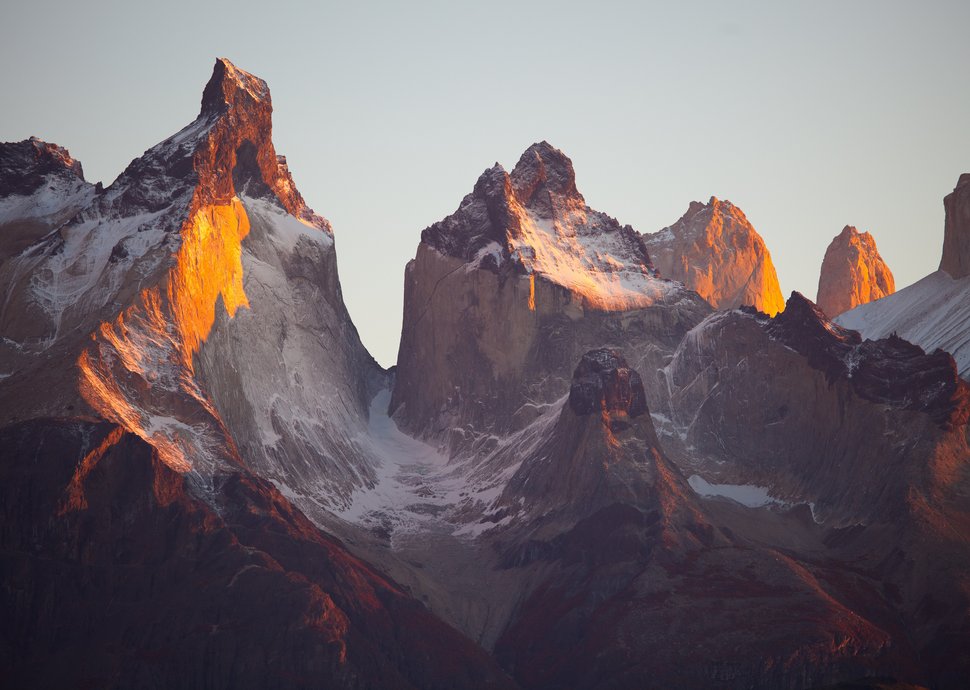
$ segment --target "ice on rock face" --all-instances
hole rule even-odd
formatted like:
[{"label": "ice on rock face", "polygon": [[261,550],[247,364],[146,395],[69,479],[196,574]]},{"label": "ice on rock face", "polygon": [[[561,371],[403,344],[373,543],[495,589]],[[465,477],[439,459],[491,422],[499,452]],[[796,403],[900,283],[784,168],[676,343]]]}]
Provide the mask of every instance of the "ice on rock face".
[{"label": "ice on rock face", "polygon": [[528,430],[502,442],[474,462],[452,462],[442,449],[405,434],[387,414],[391,394],[389,389],[382,389],[371,400],[367,430],[359,436],[359,444],[374,464],[375,475],[371,484],[355,492],[346,506],[334,511],[342,520],[387,534],[393,548],[397,538],[403,535],[427,532],[473,540],[498,524],[499,520],[490,520],[487,516],[518,465],[506,456],[527,452],[547,430],[556,413],[550,411]]}]

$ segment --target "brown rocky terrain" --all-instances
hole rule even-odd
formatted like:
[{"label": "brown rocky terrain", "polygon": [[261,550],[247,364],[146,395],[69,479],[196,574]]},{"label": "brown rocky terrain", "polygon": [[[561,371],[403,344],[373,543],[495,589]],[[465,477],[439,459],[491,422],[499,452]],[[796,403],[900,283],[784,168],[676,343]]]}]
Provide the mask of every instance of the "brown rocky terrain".
[{"label": "brown rocky terrain", "polygon": [[727,309],[747,305],[772,315],[784,309],[784,301],[770,254],[763,240],[739,208],[728,201],[712,197],[706,205],[695,200],[677,222],[657,233],[644,236],[644,241],[656,267],[662,276],[678,281],[699,294],[717,309]]},{"label": "brown rocky terrain", "polygon": [[798,688],[876,672],[920,678],[916,656],[900,631],[898,617],[881,593],[878,575],[856,572],[847,580],[838,548],[825,547],[833,533],[812,521],[808,510],[746,509],[735,503],[700,499],[659,446],[638,377],[617,351],[597,350],[586,354],[577,367],[568,399],[548,440],[525,457],[499,502],[517,518],[487,536],[503,556],[501,569],[521,573],[529,584],[495,648],[496,655],[524,687]]},{"label": "brown rocky terrain", "polygon": [[833,318],[859,305],[880,299],[895,292],[895,283],[892,273],[878,252],[875,241],[869,232],[858,232],[855,227],[847,226],[831,242],[826,251],[821,267],[816,304],[829,318]]},{"label": "brown rocky terrain", "polygon": [[316,687],[395,688],[514,687],[483,650],[442,623],[388,579],[348,553],[339,541],[321,532],[266,481],[244,471],[217,476],[214,495],[199,497],[189,476],[174,471],[148,443],[116,426],[74,419],[29,421],[0,431],[0,503],[2,514],[0,549],[4,586],[0,602],[0,661],[4,687],[160,687],[215,688]]}]

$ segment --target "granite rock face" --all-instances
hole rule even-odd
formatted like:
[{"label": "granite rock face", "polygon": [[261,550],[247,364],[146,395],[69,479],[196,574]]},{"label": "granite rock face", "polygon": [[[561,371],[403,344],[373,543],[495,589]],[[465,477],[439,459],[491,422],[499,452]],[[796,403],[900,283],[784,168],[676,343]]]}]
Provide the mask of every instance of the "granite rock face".
[{"label": "granite rock face", "polygon": [[959,178],[955,189],[944,198],[945,222],[943,252],[939,268],[956,280],[970,275],[970,173],[963,173]]},{"label": "granite rock face", "polygon": [[82,208],[91,203],[99,188],[85,180],[80,162],[71,157],[66,149],[33,137],[24,141],[13,143],[0,143],[0,276],[7,261],[71,218]]},{"label": "granite rock face", "polygon": [[[120,425],[152,445],[176,470],[196,472],[204,482],[215,470],[240,463],[287,488],[311,512],[345,504],[351,492],[374,478],[366,450],[351,438],[364,432],[369,402],[383,382],[383,373],[361,344],[341,297],[331,225],[307,206],[272,143],[272,101],[266,83],[220,58],[204,91],[198,119],[133,161],[110,187],[86,197],[88,203],[54,231],[45,233],[26,249],[0,266],[0,283],[9,296],[0,323],[5,337],[0,346],[0,371],[13,373],[2,383],[10,393],[0,403],[0,416],[13,420],[83,410]],[[62,149],[31,143],[38,156],[19,155],[20,163],[77,179],[80,168]],[[276,392],[286,380],[286,395]]]},{"label": "granite rock face", "polygon": [[[521,463],[497,502],[510,517],[482,537],[501,554],[500,569],[521,579],[520,602],[495,645],[496,656],[524,687],[747,687],[798,688],[874,672],[900,673],[913,664],[909,651],[894,648],[890,634],[877,621],[891,615],[884,608],[870,618],[855,613],[857,596],[880,588],[878,581],[857,579],[850,588],[838,582],[844,554],[830,548],[825,564],[790,552],[780,559],[777,538],[819,540],[807,510],[773,512],[761,508],[754,522],[748,522],[740,504],[701,498],[661,448],[649,414],[639,414],[638,377],[617,351],[597,350],[586,354],[576,369],[572,393],[542,443],[522,453]],[[710,606],[712,576],[716,581],[717,607]]]},{"label": "granite rock face", "polygon": [[855,227],[847,226],[834,238],[827,249],[821,268],[818,287],[817,304],[829,318],[833,318],[857,306],[883,298],[895,292],[895,283],[892,273],[878,252],[875,241],[870,233],[857,231]]},{"label": "granite rock face", "polygon": [[18,146],[4,173],[19,180],[41,176],[41,187],[0,189],[1,230],[32,223],[0,265],[0,282],[6,298],[0,321],[0,432],[3,519],[2,676],[17,685],[148,687],[304,687],[315,682],[337,687],[506,687],[512,684],[475,642],[443,623],[396,584],[359,559],[321,527],[328,508],[344,506],[353,492],[375,478],[366,435],[368,406],[385,375],[362,346],[341,298],[331,227],[305,205],[271,139],[271,100],[265,83],[221,58],[216,63],[197,119],[132,162],[112,185],[102,190],[86,183],[63,149],[34,142]]},{"label": "granite rock face", "polygon": [[[667,371],[674,390],[671,415],[693,453],[692,466],[703,468],[711,481],[774,487],[778,498],[794,503],[811,503],[818,519],[842,523],[868,523],[903,510],[919,487],[930,492],[938,469],[965,454],[966,424],[970,410],[970,388],[957,374],[952,357],[940,351],[930,354],[898,338],[864,342],[857,333],[832,324],[816,306],[794,292],[784,312],[773,319],[756,312],[737,311],[712,316],[687,335]],[[916,433],[922,441],[911,445],[902,440]]]},{"label": "granite rock face", "polygon": [[660,274],[677,281],[696,291],[716,309],[727,309],[747,305],[772,315],[782,310],[784,303],[775,269],[765,243],[741,210],[728,201],[712,197],[707,204],[695,201],[676,223],[654,234],[644,236],[644,242]]},{"label": "granite rock face", "polygon": [[485,171],[454,214],[424,230],[416,257],[406,268],[404,318],[391,410],[401,426],[423,437],[443,438],[452,451],[466,450],[483,439],[523,429],[549,404],[568,392],[574,365],[588,350],[601,347],[622,347],[634,366],[645,373],[644,385],[648,402],[667,394],[656,375],[684,333],[711,310],[702,299],[676,282],[658,278],[641,238],[632,228],[588,207],[576,187],[573,166],[563,153],[543,141],[527,149],[510,175],[498,165]]},{"label": "granite rock face", "polygon": [[[486,170],[454,214],[428,228],[406,273],[405,317],[397,372],[383,372],[364,349],[343,303],[331,227],[306,205],[272,143],[271,96],[264,81],[218,59],[196,120],[138,158],[106,189],[87,183],[65,149],[35,141],[0,146],[0,617],[0,676],[13,686],[444,688],[765,688],[797,690],[882,674],[941,689],[963,688],[970,669],[970,446],[970,389],[945,351],[926,352],[897,336],[866,341],[796,292],[782,311],[766,249],[741,212],[726,202],[694,204],[683,221],[652,240],[585,204],[568,157],[544,141],[528,148],[510,174],[499,166]],[[658,274],[650,245],[662,255],[678,237],[700,294]],[[960,331],[963,291],[941,296],[954,331]]]},{"label": "granite rock face", "polygon": [[52,176],[71,178],[83,181],[84,177],[81,164],[71,156],[68,150],[55,144],[45,142],[35,137],[20,142],[0,144],[0,187],[6,196],[31,196]]},{"label": "granite rock face", "polygon": [[961,376],[970,376],[970,266],[970,173],[961,175],[955,189],[943,199],[946,216],[943,247],[940,269],[913,284],[877,301],[860,305],[834,318],[841,324],[859,331],[864,337],[875,339],[895,334],[921,347],[928,352],[941,348],[954,356]]}]

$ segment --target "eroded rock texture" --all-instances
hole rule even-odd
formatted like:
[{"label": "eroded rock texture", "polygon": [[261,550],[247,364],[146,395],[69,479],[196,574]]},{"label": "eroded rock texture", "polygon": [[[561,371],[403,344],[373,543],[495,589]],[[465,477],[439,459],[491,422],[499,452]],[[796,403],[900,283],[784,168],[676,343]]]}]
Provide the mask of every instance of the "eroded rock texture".
[{"label": "eroded rock texture", "polygon": [[654,234],[644,236],[644,241],[656,267],[662,276],[678,281],[697,292],[715,308],[723,309],[749,305],[772,316],[784,308],[784,301],[770,254],[763,240],[739,208],[728,201],[712,197],[708,203],[692,202],[684,215],[674,224]]},{"label": "eroded rock texture", "polygon": [[829,318],[833,318],[857,306],[880,299],[895,292],[895,283],[892,273],[878,252],[875,241],[870,233],[857,231],[854,227],[846,226],[840,234],[833,239],[826,251],[821,269],[818,287],[817,304]]}]

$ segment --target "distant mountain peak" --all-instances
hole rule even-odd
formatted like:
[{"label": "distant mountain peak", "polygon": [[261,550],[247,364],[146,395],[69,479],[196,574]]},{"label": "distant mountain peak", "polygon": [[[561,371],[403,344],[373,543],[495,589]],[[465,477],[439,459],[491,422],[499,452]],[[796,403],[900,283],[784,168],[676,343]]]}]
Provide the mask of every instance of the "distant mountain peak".
[{"label": "distant mountain peak", "polygon": [[511,181],[517,198],[524,206],[538,205],[540,209],[551,215],[553,202],[550,195],[583,203],[583,198],[576,187],[574,170],[572,162],[563,152],[545,141],[541,141],[532,145],[523,153],[511,174]]},{"label": "distant mountain peak", "polygon": [[944,198],[945,218],[945,225],[943,251],[939,268],[947,273],[953,278],[962,278],[970,274],[970,173],[962,173],[959,178],[954,190]]},{"label": "distant mountain peak", "polygon": [[230,107],[244,107],[255,104],[263,104],[270,106],[271,101],[269,88],[265,81],[237,67],[226,58],[217,58],[212,75],[203,92],[200,115],[219,113]]},{"label": "distant mountain peak", "polygon": [[894,277],[879,253],[874,239],[869,232],[859,232],[855,227],[847,225],[832,241],[826,251],[820,273],[817,297],[817,304],[831,319],[859,305],[879,299],[895,292]]},{"label": "distant mountain peak", "polygon": [[693,201],[678,221],[654,234],[644,236],[644,241],[654,264],[662,276],[679,281],[697,292],[715,308],[730,308],[748,305],[773,315],[784,307],[784,301],[770,254],[765,243],[740,208],[729,201],[712,196],[707,203]]},{"label": "distant mountain peak", "polygon": [[523,154],[510,175],[498,162],[479,177],[471,194],[466,195],[456,212],[422,231],[422,243],[443,254],[497,273],[507,270],[523,275],[540,277],[568,289],[591,308],[608,312],[649,306],[683,288],[669,281],[659,280],[640,236],[629,226],[624,226],[611,216],[588,207],[576,187],[572,162],[562,151],[543,141],[530,146]]},{"label": "distant mountain peak", "polygon": [[41,186],[46,176],[53,175],[85,181],[81,163],[72,157],[67,149],[32,136],[28,139],[18,142],[0,143],[0,196],[31,194]]}]

